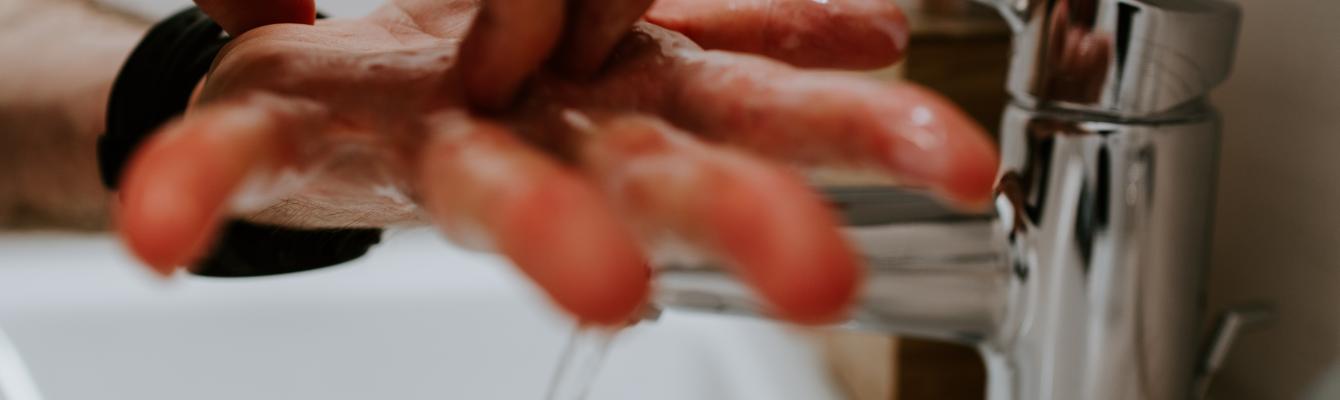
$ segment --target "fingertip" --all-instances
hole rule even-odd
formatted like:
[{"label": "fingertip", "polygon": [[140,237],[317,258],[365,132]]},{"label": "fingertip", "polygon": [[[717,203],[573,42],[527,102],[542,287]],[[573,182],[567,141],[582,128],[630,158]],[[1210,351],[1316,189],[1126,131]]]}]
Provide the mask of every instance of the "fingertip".
[{"label": "fingertip", "polygon": [[812,324],[831,322],[843,316],[853,299],[862,276],[859,261],[839,229],[838,219],[800,177],[743,153],[702,144],[691,136],[655,119],[625,117],[601,122],[601,134],[591,143],[585,160],[588,170],[605,183],[624,210],[652,227],[674,233],[732,268],[745,282],[749,283],[777,316],[793,322]]},{"label": "fingertip", "polygon": [[463,80],[465,95],[470,104],[485,111],[496,111],[506,107],[531,74],[539,68],[552,53],[560,38],[564,21],[564,2],[550,0],[492,0],[485,1],[462,44],[457,65]]},{"label": "fingertip", "polygon": [[238,104],[213,106],[202,110],[190,118],[171,122],[148,138],[127,164],[119,191],[118,230],[132,253],[161,274],[170,274],[176,268],[194,263],[209,250],[219,223],[228,209],[230,200],[239,184],[256,169],[275,161],[276,138],[280,130],[290,126],[281,122],[279,113],[255,106]]},{"label": "fingertip", "polygon": [[876,125],[890,142],[881,144],[886,150],[876,153],[891,175],[905,179],[910,184],[930,187],[958,206],[972,209],[984,204],[992,193],[1000,157],[988,133],[974,120],[949,100],[931,90],[909,83],[899,83],[891,87],[878,112],[886,119],[885,123]]},{"label": "fingertip", "polygon": [[451,230],[457,226],[474,227],[488,241],[491,247],[506,256],[556,303],[585,324],[611,326],[625,325],[646,302],[650,289],[650,270],[645,256],[632,235],[608,206],[603,196],[579,177],[516,139],[513,133],[500,126],[478,122],[460,114],[432,121],[440,132],[421,156],[420,189],[424,195],[425,207],[443,228]]},{"label": "fingertip", "polygon": [[803,255],[780,261],[772,268],[777,272],[759,283],[760,290],[767,293],[776,313],[786,320],[802,324],[816,325],[837,322],[844,318],[855,301],[863,274],[862,266],[857,262],[857,257],[847,244],[838,239],[839,233],[835,230],[818,234],[829,240],[819,240],[809,248],[795,252]]},{"label": "fingertip", "polygon": [[881,36],[881,40],[873,42],[883,45],[882,51],[873,52],[877,56],[883,55],[883,59],[877,58],[871,68],[877,68],[887,66],[899,62],[906,56],[910,43],[911,34],[909,21],[906,15],[892,2],[880,1],[876,3],[883,7],[875,14],[880,16],[874,34]]},{"label": "fingertip", "polygon": [[[983,127],[949,100],[924,88],[912,88],[921,93],[922,102],[928,105],[939,128],[944,130],[942,156],[945,160],[943,168],[934,179],[933,186],[953,203],[963,208],[974,209],[984,206],[989,200],[993,192],[998,168],[1000,163],[999,154],[991,137]],[[915,124],[918,115],[912,115]]]},{"label": "fingertip", "polygon": [[184,256],[174,249],[181,249],[177,246],[161,246],[163,242],[159,241],[157,235],[152,234],[152,228],[146,228],[137,222],[124,222],[119,228],[119,232],[124,242],[135,257],[152,270],[162,275],[170,274],[174,269],[183,264]]},{"label": "fingertip", "polygon": [[558,67],[570,75],[582,78],[590,76],[598,72],[620,40],[629,32],[631,26],[639,20],[652,5],[653,0],[571,0],[568,27],[555,58]]},{"label": "fingertip", "polygon": [[271,0],[270,3],[275,9],[273,16],[259,18],[253,27],[281,23],[290,23],[308,25],[315,25],[317,10],[314,0]]},{"label": "fingertip", "polygon": [[962,136],[957,144],[958,149],[954,151],[955,160],[951,162],[950,167],[941,189],[948,198],[956,204],[967,209],[980,209],[987,205],[994,193],[1000,161],[999,155],[994,144],[990,142],[984,134]]},{"label": "fingertip", "polygon": [[228,33],[234,37],[256,28],[267,25],[287,23],[313,25],[316,19],[316,9],[315,0],[196,0],[197,4]]},{"label": "fingertip", "polygon": [[524,194],[514,197],[498,208],[497,239],[503,252],[507,254],[530,276],[546,290],[557,303],[585,323],[614,326],[625,324],[645,303],[650,290],[650,272],[647,260],[631,235],[603,204],[601,198],[574,178],[556,177],[535,184]]},{"label": "fingertip", "polygon": [[118,231],[133,254],[160,275],[171,275],[176,269],[191,263],[203,252],[209,243],[214,217],[210,211],[202,209],[192,201],[192,194],[171,185],[156,184],[155,181],[172,179],[170,171],[149,169],[143,164],[152,163],[162,156],[151,151],[136,158],[128,169],[121,191],[122,202],[118,211],[119,222]]},{"label": "fingertip", "polygon": [[[788,291],[774,295],[779,316],[788,321],[805,325],[820,325],[838,323],[848,318],[856,299],[858,279],[853,277],[842,279],[828,279],[824,281],[813,280],[811,284],[790,286]],[[832,270],[854,270],[855,267],[838,268],[833,264],[829,264]],[[840,276],[834,272],[830,277]]]},{"label": "fingertip", "polygon": [[858,257],[839,229],[837,220],[816,197],[798,184],[790,185],[784,183],[773,186],[777,197],[787,197],[791,200],[760,204],[758,195],[723,190],[715,195],[720,197],[710,209],[718,249],[769,302],[774,313],[786,320],[804,324],[819,324],[833,322],[843,317],[855,298],[863,273]]}]

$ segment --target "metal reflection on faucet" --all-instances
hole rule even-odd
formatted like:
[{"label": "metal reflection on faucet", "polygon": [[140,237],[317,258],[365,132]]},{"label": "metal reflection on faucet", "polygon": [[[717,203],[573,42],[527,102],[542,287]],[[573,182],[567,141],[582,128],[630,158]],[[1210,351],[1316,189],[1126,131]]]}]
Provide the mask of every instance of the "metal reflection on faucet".
[{"label": "metal reflection on faucet", "polygon": [[1145,118],[1173,111],[1179,106],[1198,101],[1228,76],[1235,52],[1240,13],[1236,5],[1224,0],[978,0],[996,6],[1016,30],[1007,88],[1015,100],[1036,108],[1058,108],[1097,113],[1120,118]]},{"label": "metal reflection on faucet", "polygon": [[[873,272],[847,327],[954,341],[979,347],[990,371],[990,400],[1162,399],[1195,397],[1198,370],[1213,371],[1198,360],[1198,334],[1204,320],[1203,295],[1220,119],[1206,100],[1209,91],[1228,76],[1240,15],[1235,5],[1219,0],[983,0],[1001,10],[1016,32],[1007,88],[1013,98],[1000,128],[1002,161],[994,216],[956,214],[910,193],[887,188],[831,189],[826,192],[847,218],[852,239],[859,244]],[[659,305],[738,314],[759,314],[759,304],[745,288],[712,268],[666,266],[659,271]]]}]

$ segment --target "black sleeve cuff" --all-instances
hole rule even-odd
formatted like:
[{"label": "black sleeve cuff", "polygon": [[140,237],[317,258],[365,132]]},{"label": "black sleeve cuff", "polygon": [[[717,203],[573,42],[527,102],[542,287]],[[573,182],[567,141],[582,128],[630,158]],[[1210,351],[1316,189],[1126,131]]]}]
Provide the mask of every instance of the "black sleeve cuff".
[{"label": "black sleeve cuff", "polygon": [[[190,7],[155,25],[131,54],[114,82],[107,110],[106,133],[99,138],[97,150],[102,181],[110,189],[116,189],[126,163],[143,141],[167,121],[185,112],[194,88],[208,72],[217,54],[229,40],[220,27],[196,7]],[[195,274],[216,277],[244,277],[274,275],[309,270],[343,263],[359,257],[380,241],[380,229],[345,229],[311,230],[262,225],[239,221],[226,223],[211,253],[191,269]]]}]

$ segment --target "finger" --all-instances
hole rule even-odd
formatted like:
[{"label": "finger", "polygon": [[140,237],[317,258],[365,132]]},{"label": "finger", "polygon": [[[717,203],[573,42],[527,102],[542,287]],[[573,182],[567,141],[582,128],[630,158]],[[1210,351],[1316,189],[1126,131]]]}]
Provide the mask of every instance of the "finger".
[{"label": "finger", "polygon": [[583,152],[586,168],[605,186],[609,195],[623,208],[652,226],[665,228],[732,265],[784,318],[801,323],[832,322],[841,316],[854,298],[861,276],[856,256],[840,234],[837,220],[800,178],[741,153],[709,147],[661,122],[647,118],[622,117],[602,124]]},{"label": "finger", "polygon": [[811,163],[840,164],[877,168],[910,184],[927,186],[963,206],[982,206],[990,197],[998,161],[995,149],[985,132],[953,104],[932,92],[909,83],[879,83],[851,75],[828,72],[799,71],[765,59],[718,52],[709,52],[689,57],[682,72],[675,116],[692,129],[782,159]]},{"label": "finger", "polygon": [[602,197],[576,176],[520,141],[510,132],[498,126],[470,121],[459,115],[435,118],[436,133],[421,156],[419,186],[425,208],[449,232],[469,231],[489,238],[496,249],[507,256],[538,284],[560,305],[586,322],[610,325],[625,324],[644,303],[649,290],[649,274],[646,261],[632,236],[608,208]]},{"label": "finger", "polygon": [[907,19],[892,1],[886,0],[659,0],[647,14],[648,21],[683,33],[705,48],[759,54],[802,67],[869,69],[887,66],[900,60],[906,51],[909,38]]},{"label": "finger", "polygon": [[564,19],[564,3],[558,0],[487,0],[483,5],[463,43],[457,67],[463,80],[463,85],[467,98],[473,106],[494,110],[506,107],[526,78],[548,58],[559,39]]},{"label": "finger", "polygon": [[119,231],[133,253],[159,273],[170,274],[175,268],[193,263],[208,250],[221,217],[228,211],[228,203],[243,180],[260,168],[273,167],[285,153],[280,138],[281,133],[298,127],[305,116],[301,111],[274,106],[275,100],[209,106],[165,127],[149,139],[128,165],[120,192]]},{"label": "finger", "polygon": [[314,0],[195,0],[196,4],[228,33],[235,37],[257,27],[274,24],[290,23],[311,25],[315,23],[316,11]]},{"label": "finger", "polygon": [[567,72],[583,76],[596,72],[606,60],[617,43],[642,16],[652,4],[653,0],[572,0],[570,7],[568,27],[556,60]]}]

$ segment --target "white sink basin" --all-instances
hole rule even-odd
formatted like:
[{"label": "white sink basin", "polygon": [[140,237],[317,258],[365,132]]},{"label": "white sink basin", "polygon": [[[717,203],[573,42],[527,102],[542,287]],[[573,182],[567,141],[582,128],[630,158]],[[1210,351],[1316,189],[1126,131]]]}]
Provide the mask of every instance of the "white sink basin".
[{"label": "white sink basin", "polygon": [[[553,311],[534,289],[497,258],[455,249],[425,231],[395,232],[369,256],[343,267],[273,278],[224,280],[184,277],[171,281],[156,281],[132,262],[113,239],[103,236],[0,234],[0,327],[8,333],[45,400],[130,399],[136,400],[385,399],[541,399],[571,324]],[[807,339],[781,326],[757,321],[668,313],[658,322],[623,333],[593,386],[592,399],[840,399],[817,350]]]}]

